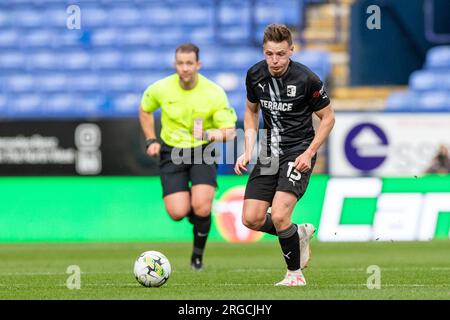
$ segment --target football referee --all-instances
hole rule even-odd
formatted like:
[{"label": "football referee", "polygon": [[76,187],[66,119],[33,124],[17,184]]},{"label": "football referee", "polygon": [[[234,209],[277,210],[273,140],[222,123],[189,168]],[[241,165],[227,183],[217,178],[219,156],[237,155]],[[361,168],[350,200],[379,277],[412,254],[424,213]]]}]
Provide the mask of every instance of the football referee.
[{"label": "football referee", "polygon": [[[313,224],[293,224],[291,218],[296,202],[305,194],[316,159],[316,152],[329,135],[335,122],[334,113],[330,105],[330,101],[319,78],[309,69],[300,63],[290,60],[294,48],[290,31],[285,25],[271,24],[264,30],[263,47],[265,59],[254,65],[248,70],[246,79],[247,99],[244,118],[245,140],[245,151],[238,159],[234,170],[240,175],[250,161],[256,138],[256,131],[258,127],[259,110],[261,109],[267,137],[262,139],[261,152],[247,183],[244,199],[243,216],[243,223],[249,228],[278,236],[279,241],[288,269],[284,279],[275,285],[300,286],[307,284],[301,269],[306,267],[310,257],[309,241],[315,231]],[[312,114],[316,114],[321,121],[316,133],[312,124]]]},{"label": "football referee", "polygon": [[[146,154],[152,157],[160,155],[160,175],[163,192],[163,198],[166,210],[173,220],[179,221],[186,217],[193,226],[194,239],[191,260],[191,266],[193,270],[201,270],[203,266],[203,255],[211,224],[211,212],[216,186],[217,164],[203,155],[208,154],[214,158],[214,152],[209,152],[214,141],[227,141],[235,138],[235,126],[237,118],[234,110],[229,106],[227,97],[223,89],[199,73],[201,66],[199,59],[199,48],[192,44],[183,44],[175,49],[175,67],[176,73],[153,83],[145,91],[142,98],[139,116],[142,129],[146,139]],[[153,112],[161,107],[161,143],[156,137]]]}]

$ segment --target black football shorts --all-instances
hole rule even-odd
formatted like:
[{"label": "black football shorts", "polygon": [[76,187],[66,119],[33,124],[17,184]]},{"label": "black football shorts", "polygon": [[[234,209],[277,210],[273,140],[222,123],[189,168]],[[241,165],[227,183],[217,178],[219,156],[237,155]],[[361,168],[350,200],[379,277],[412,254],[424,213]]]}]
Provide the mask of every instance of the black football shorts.
[{"label": "black football shorts", "polygon": [[[293,166],[294,161],[302,152],[282,156],[279,158],[278,166],[271,165],[270,163],[265,164],[261,163],[259,159],[251,173],[248,181],[246,187],[244,199],[253,199],[266,201],[271,204],[274,196],[277,191],[291,192],[296,196],[299,201],[306,191],[316,160],[316,154],[312,159],[311,164],[312,168],[308,172],[302,173],[296,170]],[[274,169],[269,169],[269,167],[276,168]]]},{"label": "black football shorts", "polygon": [[[179,163],[177,160],[175,164],[172,158],[172,150],[173,148],[163,143],[161,147],[160,156],[160,175],[163,192],[163,197],[176,192],[186,191],[190,191],[190,185],[205,184],[217,187],[217,164],[215,163],[208,164],[203,160],[199,163],[194,163],[194,152],[201,152],[206,147],[200,147],[195,149],[191,149],[191,156],[190,161],[183,161],[188,163]],[[186,148],[181,152],[186,152]]]}]

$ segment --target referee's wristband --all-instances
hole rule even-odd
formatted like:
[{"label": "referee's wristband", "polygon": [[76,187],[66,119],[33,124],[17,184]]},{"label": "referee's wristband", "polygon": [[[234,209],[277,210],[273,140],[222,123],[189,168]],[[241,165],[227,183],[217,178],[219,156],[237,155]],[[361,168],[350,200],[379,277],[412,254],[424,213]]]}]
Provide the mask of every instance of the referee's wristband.
[{"label": "referee's wristband", "polygon": [[158,143],[158,140],[154,138],[149,138],[151,139],[147,139],[145,143],[146,147],[146,149],[147,151],[148,147],[154,143]]}]

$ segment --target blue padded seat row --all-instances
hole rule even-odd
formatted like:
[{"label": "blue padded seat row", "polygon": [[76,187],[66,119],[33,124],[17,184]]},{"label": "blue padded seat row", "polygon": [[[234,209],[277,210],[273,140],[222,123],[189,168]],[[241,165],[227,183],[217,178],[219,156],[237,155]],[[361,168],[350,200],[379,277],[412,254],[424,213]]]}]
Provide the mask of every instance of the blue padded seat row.
[{"label": "blue padded seat row", "polygon": [[100,73],[90,72],[79,72],[70,74],[62,72],[28,73],[14,73],[7,75],[2,75],[0,79],[1,83],[0,88],[0,92],[21,93],[58,92],[78,92],[82,93],[89,92],[141,92],[154,82],[172,73],[170,72],[137,72],[133,73],[125,72],[105,72]]},{"label": "blue padded seat row", "polygon": [[424,92],[419,95],[417,110],[422,111],[450,111],[450,91],[427,91],[429,92]]},{"label": "blue padded seat row", "polygon": [[299,19],[301,7],[301,1],[295,0],[261,0],[256,2],[256,19],[258,23],[266,24],[275,22],[294,25],[299,23]]},{"label": "blue padded seat row", "polygon": [[[246,25],[251,17],[251,8],[248,2],[237,0],[230,0],[226,1],[221,1],[219,9],[219,20],[222,25],[227,26],[241,26]],[[236,13],[236,8],[239,8],[239,14]]]},{"label": "blue padded seat row", "polygon": [[450,91],[428,91],[422,92],[406,91],[404,92],[395,92],[390,95],[387,100],[386,105],[386,111],[402,111],[418,112],[430,111],[428,112],[437,111],[450,111]]},{"label": "blue padded seat row", "polygon": [[411,111],[415,110],[418,102],[418,94],[410,91],[403,91],[401,92],[394,92],[389,95],[386,102],[385,111]]},{"label": "blue padded seat row", "polygon": [[432,90],[432,91],[439,90],[446,90],[450,91],[450,67],[448,70],[436,69],[431,69],[419,70],[414,72],[410,75],[409,82],[409,86],[411,90],[419,91],[423,91]]},{"label": "blue padded seat row", "polygon": [[6,50],[4,51],[0,51],[0,70],[18,70],[23,69],[26,64],[26,55],[23,53],[19,51]]},{"label": "blue padded seat row", "polygon": [[5,48],[13,48],[19,46],[20,38],[20,34],[18,30],[9,28],[7,29],[0,29],[0,49]]},{"label": "blue padded seat row", "polygon": [[324,81],[331,71],[331,65],[330,56],[328,52],[320,50],[314,50],[304,50],[297,52],[292,56],[292,60],[297,61],[305,65],[315,73]]},{"label": "blue padded seat row", "polygon": [[425,66],[428,69],[450,69],[450,46],[438,46],[430,49],[427,53],[426,59]]},{"label": "blue padded seat row", "polygon": [[157,48],[164,46],[174,46],[184,42],[192,42],[200,44],[211,43],[214,39],[214,32],[212,28],[194,28],[189,30],[179,27],[172,27],[164,29],[152,28],[130,28],[126,30],[115,29],[113,28],[102,28],[90,31],[91,36],[90,37],[89,44],[95,47],[115,47],[120,48],[134,46],[143,46]]},{"label": "blue padded seat row", "polygon": [[[125,50],[112,49],[114,50],[102,49],[93,51],[76,49],[72,50],[53,50],[49,49],[28,51],[14,50],[7,49],[0,51],[0,70],[15,70],[19,69],[27,70],[56,71],[118,69],[133,69],[156,70],[169,69],[173,68],[174,56],[174,48],[154,50],[147,49]],[[201,47],[200,58],[205,68],[210,69],[235,70],[247,69],[253,64],[263,59],[262,50],[254,48],[243,48],[237,49],[222,47]]]},{"label": "blue padded seat row", "polygon": [[224,70],[220,71],[202,70],[201,69],[200,73],[217,84],[221,87],[228,92],[232,92],[241,90],[245,90],[246,69],[239,72],[235,71],[230,71]]}]

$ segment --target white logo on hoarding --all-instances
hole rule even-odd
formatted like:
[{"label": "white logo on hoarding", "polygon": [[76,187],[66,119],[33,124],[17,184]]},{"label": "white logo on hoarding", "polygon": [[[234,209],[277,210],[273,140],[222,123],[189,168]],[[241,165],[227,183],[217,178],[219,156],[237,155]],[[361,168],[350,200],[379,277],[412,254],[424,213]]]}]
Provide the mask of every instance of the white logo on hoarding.
[{"label": "white logo on hoarding", "polygon": [[[319,241],[365,241],[381,239],[385,241],[394,240],[429,240],[434,238],[439,212],[450,212],[450,193],[410,193],[402,192],[382,193],[382,180],[377,178],[336,178],[330,180],[326,192],[318,235]],[[373,224],[340,224],[344,200],[347,198],[377,198],[377,205]]]},{"label": "white logo on hoarding", "polygon": [[356,149],[359,156],[362,157],[382,157],[387,156],[388,146],[384,145],[383,142],[378,135],[374,133],[372,129],[366,127],[360,131],[350,144]]},{"label": "white logo on hoarding", "polygon": [[75,144],[78,149],[75,167],[78,174],[85,175],[92,175],[99,174],[102,169],[102,161],[101,152],[99,149],[101,145],[101,131],[98,125],[94,124],[80,124],[75,131]]}]

